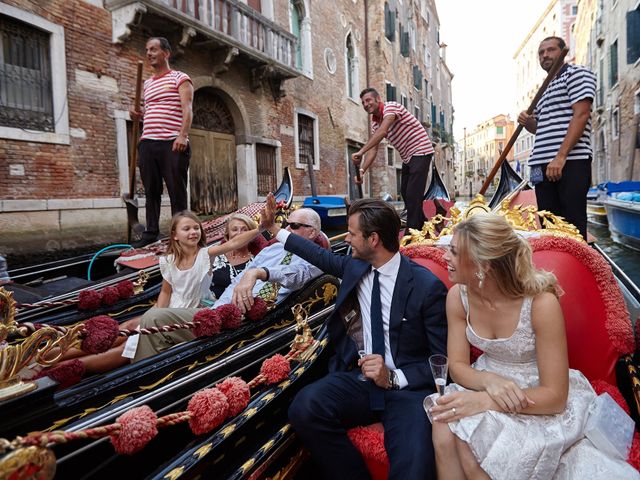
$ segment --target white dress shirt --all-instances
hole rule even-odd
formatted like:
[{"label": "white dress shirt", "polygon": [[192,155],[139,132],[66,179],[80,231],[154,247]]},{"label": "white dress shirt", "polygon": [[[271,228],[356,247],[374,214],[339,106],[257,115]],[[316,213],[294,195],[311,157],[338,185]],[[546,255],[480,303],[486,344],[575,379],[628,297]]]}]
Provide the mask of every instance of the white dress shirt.
[{"label": "white dress shirt", "polygon": [[[396,368],[391,352],[389,332],[390,324],[390,313],[394,290],[400,266],[401,258],[400,253],[396,253],[389,261],[377,269],[379,273],[380,294],[381,300],[385,350],[385,363],[388,369],[394,370],[397,376],[399,387],[403,388],[407,386],[408,382],[402,370]],[[372,352],[371,319],[370,311],[371,307],[371,298],[373,286],[374,272],[373,267],[369,272],[364,275],[358,284],[357,290],[358,300],[360,305],[362,322],[365,351],[369,354]]]},{"label": "white dress shirt", "polygon": [[[407,386],[408,382],[402,370],[396,368],[391,353],[389,331],[391,305],[397,276],[399,271],[401,259],[400,253],[396,253],[389,261],[377,269],[379,273],[380,294],[381,298],[385,349],[385,363],[388,369],[394,370],[397,376],[399,387],[403,388]],[[372,351],[371,326],[370,309],[374,275],[373,269],[363,276],[357,287],[357,295],[360,306],[365,350],[369,355]],[[276,236],[277,240],[284,244],[291,232],[281,229]]]}]

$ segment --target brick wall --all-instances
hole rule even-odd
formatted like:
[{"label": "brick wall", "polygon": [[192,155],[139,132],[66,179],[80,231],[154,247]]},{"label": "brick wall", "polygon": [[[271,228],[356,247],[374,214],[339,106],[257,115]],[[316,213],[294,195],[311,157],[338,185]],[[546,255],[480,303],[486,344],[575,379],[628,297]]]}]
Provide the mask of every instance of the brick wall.
[{"label": "brick wall", "polygon": [[[145,40],[151,35],[166,35],[173,44],[176,53],[171,60],[172,67],[187,72],[201,86],[216,88],[233,106],[237,143],[279,142],[282,166],[290,166],[297,198],[310,195],[309,178],[306,168],[295,168],[294,131],[294,111],[300,108],[317,116],[320,158],[320,169],[314,172],[318,193],[322,195],[348,195],[347,158],[347,141],[364,144],[369,137],[367,116],[358,100],[348,99],[346,85],[345,42],[350,31],[358,55],[359,69],[356,97],[359,90],[366,87],[366,52],[364,24],[364,4],[350,0],[340,0],[338,9],[334,2],[304,2],[305,8],[311,9],[313,73],[311,78],[303,75],[283,83],[286,96],[276,101],[267,85],[252,90],[250,62],[241,55],[232,62],[226,72],[214,73],[225,53],[198,45],[185,47],[181,53],[175,48],[181,31],[174,22],[157,23],[152,31],[147,24],[131,27],[131,35],[121,44],[112,43],[112,18],[110,12],[82,0],[52,0],[45,2],[22,0],[7,0],[8,4],[64,27],[70,139],[70,145],[50,144],[0,139],[0,157],[7,160],[0,163],[0,188],[2,200],[33,200],[30,210],[36,212],[45,199],[109,199],[121,212],[112,217],[113,226],[103,241],[120,241],[126,226],[126,218],[120,201],[122,173],[118,167],[116,121],[117,111],[126,111],[132,103],[137,59],[143,58]],[[369,84],[384,92],[384,80],[391,80],[416,101],[419,95],[413,90],[412,63],[418,61],[426,75],[421,48],[408,59],[399,55],[398,40],[390,45],[384,37],[383,2],[369,2]],[[395,167],[386,166],[385,149],[381,148],[372,176],[372,197],[383,191],[395,192]],[[289,0],[278,0],[274,2],[274,21],[289,31]],[[75,230],[54,222],[48,211],[47,227],[38,235],[64,237],[64,230]],[[336,60],[335,72],[330,72],[326,65],[324,53],[332,50]],[[434,62],[438,57],[434,31],[430,31],[430,41]],[[256,189],[255,185],[240,184],[239,189]],[[0,223],[8,221],[9,216],[0,212]],[[145,65],[145,79],[152,73]],[[12,218],[22,213],[13,210]],[[96,205],[94,200],[86,205]]]}]

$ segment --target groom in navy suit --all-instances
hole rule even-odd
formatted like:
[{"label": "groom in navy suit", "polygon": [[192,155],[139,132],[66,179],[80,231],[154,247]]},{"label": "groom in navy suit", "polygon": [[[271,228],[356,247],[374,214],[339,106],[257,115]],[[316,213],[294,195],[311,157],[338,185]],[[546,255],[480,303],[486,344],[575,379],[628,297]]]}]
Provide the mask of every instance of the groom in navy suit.
[{"label": "groom in navy suit", "polygon": [[[382,421],[385,429],[385,446],[390,462],[389,478],[417,480],[436,477],[430,424],[422,407],[423,398],[436,390],[428,362],[429,355],[446,353],[447,326],[445,311],[446,287],[435,275],[400,254],[398,236],[400,220],[395,210],[385,202],[372,199],[357,200],[350,207],[346,240],[352,247],[351,257],[336,255],[273,224],[274,200],[269,196],[262,223],[284,244],[286,249],[329,273],[342,279],[334,311],[328,322],[330,341],[334,354],[330,362],[330,373],[300,391],[290,406],[289,418],[297,433],[327,478],[362,479],[370,478],[363,459],[347,437],[346,430],[352,427]],[[360,372],[365,375],[364,381],[357,379]],[[360,359],[358,350],[367,353]]]}]

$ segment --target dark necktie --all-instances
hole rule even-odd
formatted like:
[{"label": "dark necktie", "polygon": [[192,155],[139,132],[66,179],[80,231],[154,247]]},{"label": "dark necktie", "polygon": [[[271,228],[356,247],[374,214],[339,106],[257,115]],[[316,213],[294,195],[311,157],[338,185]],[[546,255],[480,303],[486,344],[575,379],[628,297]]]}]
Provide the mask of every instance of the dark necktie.
[{"label": "dark necktie", "polygon": [[371,305],[370,309],[372,340],[372,353],[381,355],[384,361],[385,352],[384,335],[382,312],[382,308],[380,294],[379,271],[374,269],[374,277],[371,298]]},{"label": "dark necktie", "polygon": [[[373,269],[374,277],[371,298],[370,314],[371,322],[372,354],[377,354],[381,355],[384,363],[385,357],[385,347],[381,299],[380,295],[379,270]],[[375,386],[370,398],[370,405],[372,410],[384,410],[384,391],[380,388]]]}]

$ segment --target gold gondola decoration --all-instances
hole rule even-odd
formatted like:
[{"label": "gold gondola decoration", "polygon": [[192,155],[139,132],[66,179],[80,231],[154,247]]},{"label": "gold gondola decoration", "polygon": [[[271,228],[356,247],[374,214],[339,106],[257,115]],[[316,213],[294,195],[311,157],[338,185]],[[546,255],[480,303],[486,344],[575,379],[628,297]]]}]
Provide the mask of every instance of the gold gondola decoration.
[{"label": "gold gondola decoration", "polygon": [[409,229],[409,234],[404,236],[401,240],[401,246],[414,245],[434,245],[445,236],[451,235],[455,226],[462,221],[474,215],[491,212],[504,217],[515,230],[523,232],[535,232],[542,236],[548,235],[569,238],[585,243],[577,228],[562,217],[545,210],[539,210],[533,205],[524,206],[519,204],[512,205],[514,198],[509,197],[502,201],[492,212],[483,196],[478,193],[464,212],[454,206],[450,210],[448,218],[439,214],[424,223],[422,229]]},{"label": "gold gondola decoration", "polygon": [[[85,325],[78,324],[72,327],[61,330],[50,327],[37,329],[21,342],[5,346],[0,349],[0,401],[12,398],[34,390],[38,387],[34,381],[24,382],[19,375],[22,369],[35,362],[43,366],[49,366],[55,364],[69,349],[80,345]],[[15,301],[11,293],[0,286],[0,343],[6,342],[9,335],[24,335],[23,328],[18,325],[15,319]]]},{"label": "gold gondola decoration", "polygon": [[[33,432],[24,437],[18,437],[12,441],[0,438],[0,454],[5,454],[0,460],[0,480],[20,474],[20,478],[32,478],[51,479],[55,472],[55,456],[50,449],[53,445],[71,442],[80,439],[111,437],[117,452],[121,454],[131,454],[140,449],[157,434],[157,428],[166,427],[187,421],[195,434],[205,433],[219,424],[227,415],[226,410],[222,412],[223,417],[219,418],[220,413],[215,409],[206,415],[213,417],[204,420],[198,406],[190,401],[187,410],[158,417],[147,406],[137,407],[119,416],[115,423],[74,432],[57,431],[45,432]],[[264,385],[274,385],[279,384],[279,388],[287,388],[291,382],[290,362],[294,361],[302,363],[321,344],[314,339],[307,322],[311,306],[315,303],[307,302],[292,307],[298,328],[296,336],[288,353],[284,356],[277,354],[265,360],[258,375],[246,384],[239,378],[224,380],[235,383],[235,388],[247,388],[247,395],[239,418],[249,419],[258,411],[256,407],[247,408],[249,400],[249,390]],[[148,428],[139,429],[140,417],[145,417],[144,421],[156,425],[155,434],[150,434]],[[203,398],[211,395],[211,390],[217,389],[217,385],[211,389],[206,389],[196,393],[192,401],[197,397]],[[8,294],[3,298],[1,306],[11,306],[12,297]],[[230,433],[237,423],[233,422],[224,429]],[[127,430],[126,440],[119,441],[120,433]],[[300,365],[296,373],[298,375],[304,371],[304,365]],[[322,300],[326,295],[317,295],[315,302]],[[53,335],[60,333],[54,329],[51,329]],[[209,405],[208,401],[200,405]],[[135,418],[136,422],[130,423]]]}]

